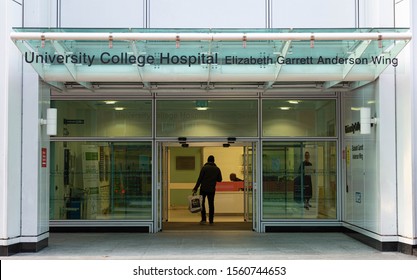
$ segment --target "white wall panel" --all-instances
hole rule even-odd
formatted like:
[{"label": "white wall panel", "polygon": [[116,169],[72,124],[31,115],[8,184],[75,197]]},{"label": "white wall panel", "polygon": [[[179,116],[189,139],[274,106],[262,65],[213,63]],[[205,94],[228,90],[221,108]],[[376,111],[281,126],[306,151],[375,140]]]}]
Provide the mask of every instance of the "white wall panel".
[{"label": "white wall panel", "polygon": [[379,180],[377,187],[378,193],[375,194],[378,196],[378,220],[380,224],[377,231],[382,235],[396,235],[397,231],[397,218],[396,214],[397,210],[397,176],[395,160],[396,160],[396,152],[395,148],[396,144],[395,133],[396,129],[395,98],[396,100],[394,73],[393,67],[389,66],[378,80],[376,100],[376,113],[378,121],[375,127],[378,136],[376,145],[377,157],[373,160],[377,164],[378,172],[377,176]]},{"label": "white wall panel", "polygon": [[209,1],[205,0],[152,0],[150,8],[150,27],[153,28],[265,28],[265,1],[253,0],[213,0]]},{"label": "white wall panel", "polygon": [[57,23],[57,0],[32,0],[30,1],[24,1],[23,8],[24,6],[24,27],[56,27]]},{"label": "white wall panel", "polygon": [[[7,239],[7,208],[8,204],[7,193],[7,163],[6,159],[7,151],[7,138],[5,137],[7,134],[7,97],[6,92],[8,91],[7,82],[7,67],[6,65],[7,55],[1,55],[0,58],[0,239]],[[12,1],[0,1],[0,54],[7,54],[8,45],[5,43],[8,31],[7,24],[8,4]]]},{"label": "white wall panel", "polygon": [[293,0],[289,1],[283,0],[272,0],[272,27],[275,28],[355,28],[355,0],[316,0],[312,1],[300,0]]},{"label": "white wall panel", "polygon": [[81,28],[143,28],[143,0],[123,0],[113,1],[91,0],[61,0],[60,15],[61,27],[70,28],[74,27]]},{"label": "white wall panel", "polygon": [[23,91],[25,97],[23,101],[23,135],[22,156],[23,160],[22,165],[22,191],[24,194],[22,198],[22,234],[25,236],[38,236],[38,230],[39,216],[38,214],[40,206],[38,201],[41,188],[46,187],[38,185],[39,171],[40,168],[38,160],[40,152],[38,148],[39,136],[39,123],[40,117],[38,112],[39,96],[39,81],[37,73],[32,69],[31,65],[24,63],[24,78]]},{"label": "white wall panel", "polygon": [[402,1],[386,0],[359,0],[359,27],[393,27],[394,23],[394,2],[400,2]]}]

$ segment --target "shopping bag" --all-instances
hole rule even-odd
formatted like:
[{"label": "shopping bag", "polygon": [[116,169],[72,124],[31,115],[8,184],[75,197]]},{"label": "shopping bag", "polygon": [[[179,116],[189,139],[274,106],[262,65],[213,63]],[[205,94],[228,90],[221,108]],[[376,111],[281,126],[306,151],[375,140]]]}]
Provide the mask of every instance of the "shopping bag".
[{"label": "shopping bag", "polygon": [[189,206],[189,211],[192,213],[196,213],[201,211],[202,200],[202,196],[200,195],[195,195],[193,194],[188,196]]}]

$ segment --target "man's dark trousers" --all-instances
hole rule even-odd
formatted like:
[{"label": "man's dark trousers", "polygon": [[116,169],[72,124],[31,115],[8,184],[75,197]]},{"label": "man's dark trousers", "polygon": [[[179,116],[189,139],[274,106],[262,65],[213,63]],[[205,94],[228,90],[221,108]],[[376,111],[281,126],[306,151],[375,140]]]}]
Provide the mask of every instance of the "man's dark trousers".
[{"label": "man's dark trousers", "polygon": [[202,208],[201,215],[202,219],[201,219],[204,223],[206,220],[206,212],[205,203],[206,197],[207,197],[209,209],[209,222],[212,223],[213,223],[214,219],[214,200],[215,192],[210,192],[200,191],[200,195],[201,194],[203,198],[202,203]]}]

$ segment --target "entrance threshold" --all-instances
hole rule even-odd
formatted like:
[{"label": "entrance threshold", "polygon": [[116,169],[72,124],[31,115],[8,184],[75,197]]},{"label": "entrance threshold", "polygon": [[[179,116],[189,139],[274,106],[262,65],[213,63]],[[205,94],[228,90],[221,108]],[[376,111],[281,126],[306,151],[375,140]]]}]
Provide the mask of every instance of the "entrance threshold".
[{"label": "entrance threshold", "polygon": [[213,231],[211,230],[220,231],[248,231],[252,230],[252,222],[215,222],[211,225],[207,223],[201,226],[198,221],[194,222],[164,222],[162,231]]}]

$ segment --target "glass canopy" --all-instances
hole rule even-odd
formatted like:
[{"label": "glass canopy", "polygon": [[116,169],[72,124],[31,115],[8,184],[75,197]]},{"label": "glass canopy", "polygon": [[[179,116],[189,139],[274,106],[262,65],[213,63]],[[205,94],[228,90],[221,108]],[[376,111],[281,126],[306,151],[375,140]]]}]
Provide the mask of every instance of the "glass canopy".
[{"label": "glass canopy", "polygon": [[400,28],[388,29],[189,29],[41,29],[15,28],[10,37],[22,53],[24,61],[31,64],[43,80],[63,87],[67,84],[76,84],[88,88],[101,83],[139,83],[145,88],[150,88],[156,84],[169,84],[202,83],[207,85],[234,84],[252,84],[265,89],[276,87],[281,84],[309,82],[319,84],[324,88],[352,87],[373,81],[389,66],[396,67],[400,63],[396,57],[412,37],[408,29]]}]

